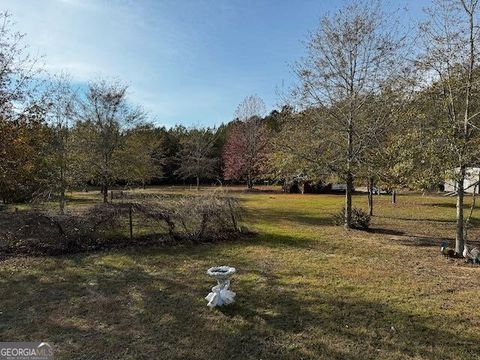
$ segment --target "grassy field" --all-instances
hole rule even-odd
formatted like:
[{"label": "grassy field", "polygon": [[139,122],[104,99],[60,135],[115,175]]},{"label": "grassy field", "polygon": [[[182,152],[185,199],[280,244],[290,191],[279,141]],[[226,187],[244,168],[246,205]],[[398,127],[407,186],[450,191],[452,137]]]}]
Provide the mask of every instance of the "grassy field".
[{"label": "grassy field", "polygon": [[[191,246],[135,248],[61,257],[32,257],[7,259],[0,264],[0,341],[47,341],[54,345],[56,359],[401,359],[480,359],[480,268],[439,256],[440,241],[454,238],[454,198],[400,195],[395,206],[387,196],[377,196],[372,232],[348,231],[331,225],[331,215],[341,207],[343,197],[332,195],[290,195],[275,193],[239,194],[247,211],[244,223],[259,234],[248,240]],[[214,284],[206,274],[207,267],[222,264],[235,266],[238,272],[231,283],[238,301],[229,307],[210,310],[203,298]],[[366,206],[366,195],[357,195],[354,200],[357,206]]]}]

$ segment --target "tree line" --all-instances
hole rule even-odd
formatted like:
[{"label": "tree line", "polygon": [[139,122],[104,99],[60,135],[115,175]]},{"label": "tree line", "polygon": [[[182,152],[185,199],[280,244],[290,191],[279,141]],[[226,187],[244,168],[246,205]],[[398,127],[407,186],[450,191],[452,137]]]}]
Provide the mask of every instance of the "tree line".
[{"label": "tree line", "polygon": [[[0,34],[0,195],[5,202],[55,196],[59,200],[60,211],[64,211],[65,191],[90,185],[100,186],[105,202],[111,186],[190,182],[198,186],[201,182],[220,183],[227,181],[244,182],[249,189],[260,180],[311,182],[339,181],[346,184],[345,209],[345,227],[352,225],[352,194],[356,184],[366,184],[371,192],[374,186],[428,190],[436,189],[448,178],[456,182],[457,253],[463,252],[467,221],[464,215],[465,183],[469,168],[478,166],[480,134],[478,0],[434,0],[425,11],[425,19],[409,30],[405,30],[405,16],[400,12],[387,10],[380,1],[352,1],[336,12],[322,17],[317,28],[306,39],[306,54],[292,66],[297,82],[281,108],[268,113],[262,100],[256,95],[248,96],[238,107],[232,120],[215,128],[160,127],[148,121],[148,114],[128,101],[128,88],[122,82],[100,79],[90,82],[86,90],[76,90],[66,75],[56,75],[46,78],[37,65],[38,60],[25,53],[24,34],[14,33],[9,13],[3,13]],[[373,213],[373,197],[369,197],[369,208]]]},{"label": "tree line", "polygon": [[87,190],[92,186],[99,187],[105,203],[109,201],[109,190],[113,187],[145,186],[149,184],[195,184],[198,189],[200,183],[221,185],[225,182],[245,182],[250,189],[261,174],[260,160],[267,141],[265,124],[269,116],[263,117],[242,115],[248,106],[256,102],[264,107],[263,102],[257,97],[249,97],[239,107],[238,114],[243,117],[217,127],[209,128],[177,126],[170,128],[160,127],[148,121],[147,115],[141,108],[131,106],[127,97],[127,86],[118,81],[101,79],[90,82],[85,93],[77,93],[66,76],[62,74],[49,80],[48,84],[43,83],[42,95],[22,108],[13,109],[9,117],[0,119],[1,150],[0,165],[0,196],[4,203],[32,201],[58,200],[61,214],[65,211],[66,192],[73,190]]}]

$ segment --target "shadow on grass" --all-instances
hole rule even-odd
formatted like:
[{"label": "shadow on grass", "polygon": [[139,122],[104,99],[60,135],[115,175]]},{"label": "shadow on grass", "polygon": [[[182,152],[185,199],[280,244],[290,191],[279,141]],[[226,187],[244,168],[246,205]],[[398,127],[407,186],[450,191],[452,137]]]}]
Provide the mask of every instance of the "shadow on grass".
[{"label": "shadow on grass", "polygon": [[309,249],[314,248],[318,244],[318,240],[309,237],[293,236],[277,234],[267,233],[261,233],[248,241],[252,243],[256,243],[273,248],[288,247],[303,249]]},{"label": "shadow on grass", "polygon": [[395,235],[400,236],[405,234],[405,232],[400,230],[391,229],[381,228],[370,228],[365,232],[377,234],[391,235]]},{"label": "shadow on grass", "polygon": [[454,223],[455,221],[454,219],[424,218],[419,217],[419,218],[404,217],[396,216],[376,215],[376,218],[393,220],[394,221],[401,221],[422,222],[427,222],[448,223]]},{"label": "shadow on grass", "polygon": [[[438,237],[416,236],[408,236],[410,237],[391,239],[404,246],[417,247],[436,247],[440,252],[440,247],[443,242],[446,242],[449,246],[454,247],[455,245],[455,238],[451,237]],[[480,246],[480,241],[476,240],[477,241],[472,241],[468,241],[469,245],[474,246]]]},{"label": "shadow on grass", "polygon": [[[456,203],[454,202],[438,202],[434,203],[423,203],[422,206],[435,207],[440,207],[444,208],[455,209],[456,207]],[[464,209],[468,209],[470,208],[470,204],[464,204]],[[468,195],[466,198],[468,199]]]},{"label": "shadow on grass", "polygon": [[333,225],[333,220],[332,218],[333,214],[323,214],[316,216],[309,215],[308,213],[304,213],[297,211],[293,211],[288,209],[280,210],[272,208],[273,209],[260,209],[250,210],[246,211],[246,218],[255,222],[256,219],[262,219],[262,221],[267,221],[270,223],[281,223],[286,221],[291,222],[297,223],[301,225],[312,226],[329,226]]},{"label": "shadow on grass", "polygon": [[451,238],[443,237],[434,237],[414,236],[410,236],[410,237],[398,239],[392,239],[400,244],[405,246],[418,247],[437,247],[440,249],[441,244],[444,242],[450,243],[452,240]]},{"label": "shadow on grass", "polygon": [[447,237],[433,236],[424,236],[412,234],[408,232],[402,230],[379,228],[372,228],[367,231],[370,233],[388,235],[394,236],[388,239],[404,246],[415,247],[440,247],[441,243],[446,242],[448,243],[455,239]]},{"label": "shadow on grass", "polygon": [[1,280],[1,287],[9,296],[1,299],[2,317],[0,329],[4,337],[20,341],[33,338],[53,342],[58,358],[115,358],[209,359],[213,357],[223,359],[366,359],[389,358],[458,359],[476,355],[480,350],[478,338],[450,330],[442,325],[454,321],[446,316],[441,319],[426,315],[422,316],[400,310],[385,303],[351,297],[347,290],[329,288],[330,293],[301,283],[284,284],[271,269],[247,268],[233,280],[232,287],[237,293],[237,302],[229,307],[209,310],[203,298],[213,284],[203,271],[203,263],[196,263],[202,270],[184,267],[187,255],[165,263],[166,268],[149,263],[147,267],[140,266],[132,258],[127,265],[94,262],[96,258],[76,257],[68,268],[60,262],[42,271],[29,274],[19,272]]}]

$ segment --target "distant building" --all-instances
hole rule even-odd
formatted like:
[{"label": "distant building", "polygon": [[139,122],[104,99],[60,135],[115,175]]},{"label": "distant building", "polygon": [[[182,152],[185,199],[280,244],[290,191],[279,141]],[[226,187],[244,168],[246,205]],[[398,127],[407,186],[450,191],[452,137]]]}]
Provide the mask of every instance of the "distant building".
[{"label": "distant building", "polygon": [[[480,167],[471,167],[467,168],[467,172],[464,185],[465,192],[472,193],[480,179]],[[446,180],[444,184],[444,191],[449,193],[453,193],[457,191],[458,185],[457,181],[451,180]],[[455,168],[455,172],[459,172],[459,168]],[[476,193],[478,193],[478,184]]]},{"label": "distant building", "polygon": [[331,184],[331,190],[334,192],[345,192],[347,190],[347,186],[346,184],[336,183],[335,184]]},{"label": "distant building", "polygon": [[338,183],[323,183],[320,181],[313,181],[295,178],[292,180],[286,180],[282,187],[283,191],[289,193],[314,194],[340,193],[345,193],[347,187],[346,184]]}]

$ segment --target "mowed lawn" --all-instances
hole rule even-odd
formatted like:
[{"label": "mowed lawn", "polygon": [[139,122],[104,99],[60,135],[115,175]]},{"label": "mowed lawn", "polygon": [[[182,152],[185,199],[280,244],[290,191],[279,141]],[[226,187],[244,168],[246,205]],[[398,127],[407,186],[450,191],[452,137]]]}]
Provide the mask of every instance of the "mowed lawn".
[{"label": "mowed lawn", "polygon": [[[225,243],[169,247],[132,248],[62,257],[36,257],[8,259],[0,263],[0,341],[47,341],[54,344],[56,359],[480,359],[480,268],[444,258],[438,254],[441,240],[454,238],[454,199],[434,196],[399,195],[397,205],[391,205],[389,196],[375,196],[376,205],[371,232],[349,231],[331,225],[331,215],[341,208],[343,197],[339,195],[291,195],[276,193],[238,194],[246,210],[244,224],[258,233],[254,238]],[[215,283],[206,274],[207,267],[226,264],[236,267],[238,272],[233,278],[232,287],[237,293],[237,303],[222,309],[209,309],[204,298]],[[366,195],[355,195],[355,205],[366,208]]]}]

